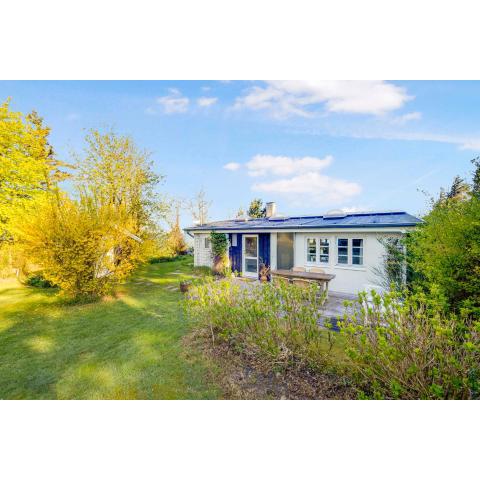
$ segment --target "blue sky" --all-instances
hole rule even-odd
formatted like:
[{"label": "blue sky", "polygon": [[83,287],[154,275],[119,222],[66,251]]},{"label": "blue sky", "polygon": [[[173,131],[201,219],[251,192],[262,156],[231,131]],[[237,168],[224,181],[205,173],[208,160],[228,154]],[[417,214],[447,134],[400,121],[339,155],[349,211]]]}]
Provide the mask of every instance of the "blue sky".
[{"label": "blue sky", "polygon": [[[36,109],[52,129],[51,141],[59,157],[69,160],[72,151],[81,151],[85,129],[113,126],[117,132],[132,135],[139,146],[151,151],[156,171],[167,176],[159,191],[186,199],[203,187],[212,203],[210,219],[229,218],[254,197],[277,202],[279,211],[286,214],[321,214],[333,208],[353,210],[404,210],[419,215],[426,210],[426,198],[419,190],[435,193],[457,174],[468,176],[471,170],[470,159],[480,154],[480,82],[409,81],[367,82],[276,82],[148,81],[60,82],[4,81],[0,83],[0,101],[11,96],[13,109],[25,112]],[[190,214],[185,212],[182,219],[183,226],[191,222]]]}]

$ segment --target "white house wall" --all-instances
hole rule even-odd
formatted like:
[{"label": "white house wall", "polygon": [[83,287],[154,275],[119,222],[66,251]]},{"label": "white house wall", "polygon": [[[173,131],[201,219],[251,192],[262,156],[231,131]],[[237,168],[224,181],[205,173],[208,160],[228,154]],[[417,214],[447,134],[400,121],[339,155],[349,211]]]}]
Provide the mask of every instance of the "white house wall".
[{"label": "white house wall", "polygon": [[[328,233],[296,233],[294,243],[294,265],[308,268],[314,266],[324,269],[325,273],[334,274],[335,278],[330,282],[329,287],[330,291],[348,294],[355,294],[363,290],[369,290],[373,288],[378,291],[381,290],[381,282],[374,270],[382,267],[385,251],[385,249],[378,239],[381,234],[377,232],[326,234]],[[363,239],[363,266],[337,265],[337,251],[336,242],[337,238],[359,239]],[[329,263],[324,263],[313,264],[307,262],[306,239],[309,237],[315,237],[328,238],[330,242]]]},{"label": "white house wall", "polygon": [[205,248],[205,239],[210,237],[210,234],[202,233],[194,233],[194,266],[200,266],[213,267],[213,261],[211,253],[211,248]]}]

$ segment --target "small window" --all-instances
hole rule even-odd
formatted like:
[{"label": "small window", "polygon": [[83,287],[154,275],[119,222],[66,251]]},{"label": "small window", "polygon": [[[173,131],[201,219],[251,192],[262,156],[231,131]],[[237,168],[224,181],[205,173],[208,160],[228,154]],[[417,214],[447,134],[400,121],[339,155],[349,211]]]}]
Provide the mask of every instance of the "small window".
[{"label": "small window", "polygon": [[231,246],[233,247],[237,247],[237,234],[232,234],[231,242]]},{"label": "small window", "polygon": [[210,238],[206,237],[205,238],[205,243],[204,241],[205,249],[210,249]]},{"label": "small window", "polygon": [[308,238],[307,241],[307,262],[315,263],[316,262],[317,254],[317,248],[316,239],[314,238]]},{"label": "small window", "polygon": [[329,261],[329,240],[327,239],[320,239],[320,262],[323,263],[328,263]]},{"label": "small window", "polygon": [[348,259],[349,255],[348,248],[348,239],[343,239],[339,238],[338,240],[337,238],[338,258],[338,264],[348,264]]},{"label": "small window", "polygon": [[352,264],[355,265],[363,265],[363,239],[352,239]]}]

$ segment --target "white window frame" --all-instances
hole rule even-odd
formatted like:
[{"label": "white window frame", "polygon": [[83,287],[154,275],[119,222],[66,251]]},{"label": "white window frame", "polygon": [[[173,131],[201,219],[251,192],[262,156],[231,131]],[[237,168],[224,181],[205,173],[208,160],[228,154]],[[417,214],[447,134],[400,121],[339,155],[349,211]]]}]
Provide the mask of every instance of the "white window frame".
[{"label": "white window frame", "polygon": [[[306,263],[309,264],[315,264],[315,266],[318,262],[319,255],[318,242],[318,238],[316,237],[308,236],[306,239],[305,249],[306,257]],[[309,259],[309,240],[313,240],[315,243],[315,259],[314,261],[310,260]]]},{"label": "white window frame", "polygon": [[[363,238],[352,238],[351,241],[352,246],[351,251],[351,262],[352,266],[357,267],[363,267],[364,263],[364,246],[365,242]],[[361,242],[361,246],[359,247],[354,247],[353,245],[353,241],[355,240],[360,240]],[[359,248],[361,252],[361,256],[355,255],[353,254],[354,248]],[[361,263],[353,263],[353,257],[358,257],[361,259]]]},{"label": "white window frame", "polygon": [[[331,259],[331,250],[332,240],[330,237],[322,236],[315,236],[309,235],[305,237],[305,264],[312,266],[326,266],[330,265]],[[310,261],[308,258],[308,240],[315,240],[316,252],[315,257],[315,261]],[[321,244],[322,240],[326,240],[328,243],[328,262],[321,262],[321,250],[322,246]]]},{"label": "white window frame", "polygon": [[[336,266],[341,267],[364,268],[365,262],[365,237],[355,237],[337,236],[335,240],[336,252]],[[362,263],[360,264],[353,264],[353,240],[361,240],[363,246],[354,248],[361,248],[361,257]],[[347,240],[347,263],[340,263],[339,260],[339,240]],[[340,247],[341,248],[345,247]]]},{"label": "white window frame", "polygon": [[206,250],[210,250],[211,248],[211,241],[209,237],[207,236],[205,236],[204,239],[204,247]]},{"label": "white window frame", "polygon": [[[243,235],[242,248],[242,275],[246,277],[258,278],[259,268],[259,236],[255,234],[249,234],[247,235]],[[256,258],[257,266],[255,273],[251,272],[246,272],[245,266],[247,257],[249,259],[254,259],[255,257],[245,256],[246,242],[247,237],[255,237],[257,240],[257,254]]]}]

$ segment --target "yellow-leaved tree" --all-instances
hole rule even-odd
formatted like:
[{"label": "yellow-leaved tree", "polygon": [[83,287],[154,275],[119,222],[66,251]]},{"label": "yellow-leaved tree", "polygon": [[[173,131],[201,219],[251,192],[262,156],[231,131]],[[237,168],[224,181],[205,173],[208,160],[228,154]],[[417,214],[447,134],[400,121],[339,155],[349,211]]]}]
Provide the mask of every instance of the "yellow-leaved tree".
[{"label": "yellow-leaved tree", "polygon": [[[58,286],[66,293],[76,298],[100,296],[110,291],[113,285],[124,278],[134,267],[141,254],[141,244],[138,238],[128,232],[129,220],[123,208],[115,208],[110,204],[102,204],[93,196],[80,195],[78,200],[71,199],[66,195],[57,192],[46,194],[37,205],[36,209],[19,224],[15,224],[15,233],[20,240],[24,252],[32,262],[40,266],[45,279]],[[119,248],[128,251],[130,255],[124,256],[120,262],[114,252]]]},{"label": "yellow-leaved tree", "polygon": [[22,209],[32,203],[47,190],[53,187],[67,175],[61,169],[62,163],[55,158],[53,150],[48,141],[50,129],[43,125],[43,121],[35,111],[25,116],[10,109],[9,101],[0,104],[0,243],[13,239],[9,226],[12,217],[22,215]]},{"label": "yellow-leaved tree", "polygon": [[24,267],[26,260],[21,251],[17,247],[13,231],[12,222],[20,223],[35,207],[46,192],[56,190],[59,181],[69,176],[61,167],[69,167],[57,159],[48,140],[50,129],[44,125],[43,120],[35,111],[27,115],[11,110],[9,101],[0,104],[0,275],[10,275],[16,267],[17,272]]}]

